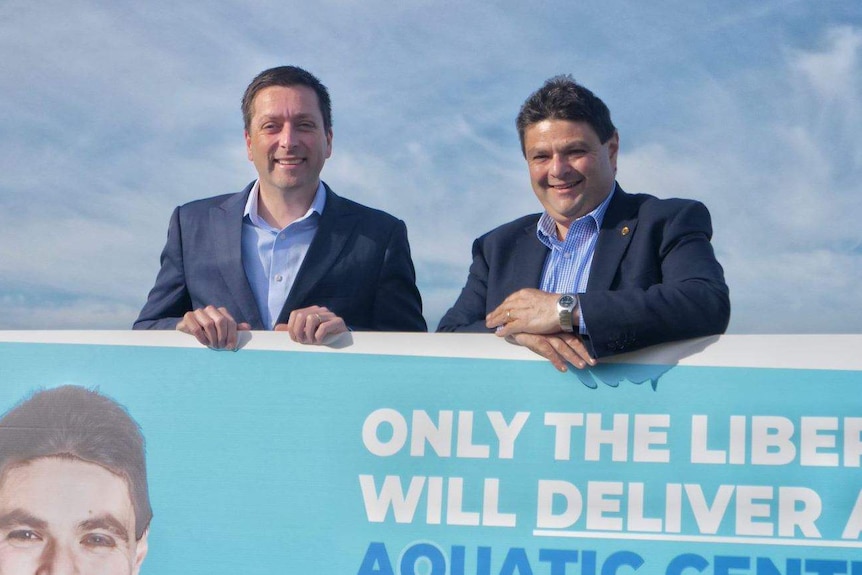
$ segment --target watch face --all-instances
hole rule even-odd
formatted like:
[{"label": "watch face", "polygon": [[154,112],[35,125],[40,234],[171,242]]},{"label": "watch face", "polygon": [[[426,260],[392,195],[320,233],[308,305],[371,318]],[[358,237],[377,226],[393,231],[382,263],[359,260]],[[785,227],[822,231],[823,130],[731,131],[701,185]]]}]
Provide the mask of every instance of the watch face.
[{"label": "watch face", "polygon": [[558,302],[560,306],[565,307],[571,307],[574,303],[574,297],[570,295],[563,295]]}]

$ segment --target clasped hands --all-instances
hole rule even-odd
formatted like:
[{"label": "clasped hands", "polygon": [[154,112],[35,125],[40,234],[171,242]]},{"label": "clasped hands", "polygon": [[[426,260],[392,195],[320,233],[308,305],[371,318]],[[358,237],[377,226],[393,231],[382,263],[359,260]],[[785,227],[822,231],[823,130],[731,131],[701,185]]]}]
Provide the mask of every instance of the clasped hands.
[{"label": "clasped hands", "polygon": [[[237,323],[225,307],[209,306],[185,313],[176,330],[193,335],[202,344],[213,349],[237,350],[238,331],[248,331],[252,328],[247,322]],[[331,342],[339,335],[349,330],[343,319],[323,306],[311,306],[292,311],[286,324],[276,324],[273,331],[287,331],[293,341],[305,344],[325,345]]]},{"label": "clasped hands", "polygon": [[[560,294],[546,292],[536,289],[528,288],[517,291],[508,297],[494,310],[486,316],[486,326],[496,329],[496,335],[506,338],[509,342],[524,346],[548,360],[561,372],[566,372],[568,363],[579,369],[596,365],[596,360],[592,358],[578,334],[562,332],[556,305]],[[574,323],[577,327],[579,322],[576,316]]]}]

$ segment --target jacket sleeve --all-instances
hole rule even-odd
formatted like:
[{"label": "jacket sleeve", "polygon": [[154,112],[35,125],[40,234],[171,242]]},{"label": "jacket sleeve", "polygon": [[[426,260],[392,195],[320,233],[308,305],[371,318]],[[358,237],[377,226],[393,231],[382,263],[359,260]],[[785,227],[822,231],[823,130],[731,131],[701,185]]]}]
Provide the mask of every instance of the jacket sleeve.
[{"label": "jacket sleeve", "polygon": [[639,223],[636,234],[609,290],[589,290],[579,296],[581,310],[589,335],[589,343],[595,356],[600,357],[671,341],[724,333],[730,318],[729,290],[725,282],[722,268],[715,257],[711,243],[712,229],[710,215],[705,206],[698,202],[686,201],[668,213],[654,219],[652,224]]},{"label": "jacket sleeve", "polygon": [[469,270],[467,281],[453,307],[449,309],[440,321],[437,328],[436,332],[463,332],[486,333],[490,332],[485,323],[488,293],[489,265],[484,252],[483,245],[486,235],[475,240],[472,247],[472,254],[473,260]]},{"label": "jacket sleeve", "polygon": [[386,246],[378,278],[371,317],[372,326],[354,326],[358,329],[382,331],[426,332],[427,327],[422,311],[421,295],[416,285],[415,269],[411,256],[406,227],[403,221],[398,220],[393,227]]},{"label": "jacket sleeve", "polygon": [[139,316],[133,325],[133,329],[175,329],[184,314],[193,309],[185,278],[180,220],[180,208],[176,207],[171,217],[166,242],[160,258],[160,268],[155,283]]}]

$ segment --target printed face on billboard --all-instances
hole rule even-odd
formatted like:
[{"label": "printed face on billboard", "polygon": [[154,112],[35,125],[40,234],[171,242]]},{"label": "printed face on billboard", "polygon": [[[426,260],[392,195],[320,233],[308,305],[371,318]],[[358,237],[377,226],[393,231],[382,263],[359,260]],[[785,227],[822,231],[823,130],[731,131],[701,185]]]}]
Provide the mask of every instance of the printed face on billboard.
[{"label": "printed face on billboard", "polygon": [[126,575],[138,573],[147,551],[147,532],[139,540],[135,540],[135,514],[127,481],[103,467],[72,457],[55,456],[39,458],[7,468],[0,477],[0,575],[25,575],[71,573],[85,573],[89,575]]}]

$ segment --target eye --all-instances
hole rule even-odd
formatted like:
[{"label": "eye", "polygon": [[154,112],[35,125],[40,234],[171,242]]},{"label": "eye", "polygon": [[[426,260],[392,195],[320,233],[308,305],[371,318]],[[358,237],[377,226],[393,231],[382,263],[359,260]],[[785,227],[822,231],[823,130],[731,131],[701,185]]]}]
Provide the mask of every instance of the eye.
[{"label": "eye", "polygon": [[10,544],[16,547],[23,547],[33,545],[42,541],[43,539],[39,533],[30,529],[19,529],[10,531],[6,536],[6,538],[10,543]]},{"label": "eye", "polygon": [[81,542],[84,545],[88,547],[103,548],[111,548],[116,547],[116,540],[111,536],[101,533],[89,533],[84,536]]}]

